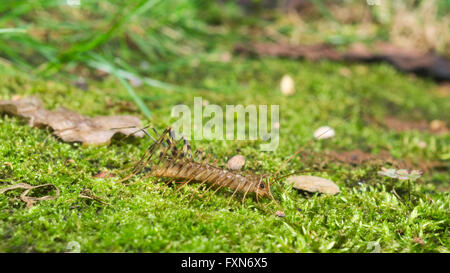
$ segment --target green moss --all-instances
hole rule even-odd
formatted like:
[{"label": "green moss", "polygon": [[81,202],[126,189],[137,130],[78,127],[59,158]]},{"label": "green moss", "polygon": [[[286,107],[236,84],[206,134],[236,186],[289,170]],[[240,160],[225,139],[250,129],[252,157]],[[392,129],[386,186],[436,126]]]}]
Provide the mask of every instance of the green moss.
[{"label": "green moss", "polygon": [[[163,196],[164,185],[155,183],[150,179],[128,186],[115,183],[118,179],[101,179],[92,177],[101,170],[110,170],[118,175],[123,174],[151,143],[150,139],[114,141],[109,146],[89,147],[64,143],[51,136],[49,130],[30,128],[22,119],[3,115],[0,120],[0,187],[22,182],[34,185],[52,183],[62,191],[57,200],[39,202],[30,210],[19,200],[20,190],[0,195],[0,251],[57,252],[65,251],[69,241],[79,242],[82,252],[327,252],[373,251],[370,241],[379,243],[382,252],[449,252],[449,194],[438,190],[449,186],[448,168],[425,174],[414,187],[412,203],[399,201],[391,192],[392,181],[376,175],[377,167],[372,165],[353,166],[332,162],[321,168],[314,167],[314,158],[296,158],[289,163],[283,173],[299,171],[332,179],[340,186],[342,192],[338,196],[302,195],[286,186],[276,185],[273,190],[280,207],[264,202],[261,206],[251,196],[243,206],[238,198],[228,206],[230,191],[224,190],[207,200],[210,195],[189,201],[189,195],[195,192],[197,185],[188,186],[182,193],[174,194],[170,187]],[[220,165],[224,165],[229,157],[239,152],[247,158],[246,170],[273,174],[285,159],[310,140],[315,129],[325,124],[336,129],[336,138],[315,142],[307,149],[320,153],[335,150],[363,149],[374,154],[386,148],[397,159],[449,162],[442,159],[449,154],[449,136],[414,131],[398,133],[367,121],[366,115],[380,120],[390,115],[414,119],[449,121],[450,102],[429,91],[435,86],[431,82],[402,75],[387,65],[361,66],[327,62],[315,63],[270,59],[250,60],[236,58],[229,63],[202,62],[196,67],[183,65],[167,73],[155,74],[154,78],[186,87],[186,91],[169,91],[143,86],[135,89],[153,113],[150,121],[160,130],[171,123],[170,110],[177,103],[192,105],[194,96],[201,96],[213,104],[280,104],[281,131],[279,148],[274,152],[261,152],[256,143],[248,141],[202,141],[193,143],[194,150],[200,147],[217,156]],[[118,107],[108,107],[105,99],[132,101],[123,86],[112,76],[101,82],[91,82],[88,91],[78,90],[67,81],[42,79],[20,73],[9,67],[1,66],[0,95],[3,100],[15,95],[38,94],[49,108],[64,106],[86,115],[133,114],[145,119],[141,113],[132,111],[118,112]],[[281,96],[278,83],[284,74],[290,74],[296,83],[297,92],[291,97]],[[90,189],[110,205],[78,197],[82,189]],[[345,66],[353,72],[350,78],[342,77],[339,72]],[[406,191],[406,184],[394,182],[400,195]],[[284,210],[286,218],[275,217],[274,209]],[[424,245],[413,242],[416,237],[423,238]],[[423,149],[418,147],[419,140],[429,144]]]}]

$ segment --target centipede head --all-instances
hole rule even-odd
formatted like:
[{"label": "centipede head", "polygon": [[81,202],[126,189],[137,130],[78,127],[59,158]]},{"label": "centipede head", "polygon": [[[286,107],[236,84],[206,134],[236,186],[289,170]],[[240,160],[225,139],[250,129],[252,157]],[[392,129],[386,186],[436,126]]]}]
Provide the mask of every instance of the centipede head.
[{"label": "centipede head", "polygon": [[256,182],[257,184],[254,191],[258,198],[260,197],[262,198],[271,197],[272,195],[270,189],[269,181],[267,180],[265,175],[261,175],[263,176],[259,176],[257,181]]}]

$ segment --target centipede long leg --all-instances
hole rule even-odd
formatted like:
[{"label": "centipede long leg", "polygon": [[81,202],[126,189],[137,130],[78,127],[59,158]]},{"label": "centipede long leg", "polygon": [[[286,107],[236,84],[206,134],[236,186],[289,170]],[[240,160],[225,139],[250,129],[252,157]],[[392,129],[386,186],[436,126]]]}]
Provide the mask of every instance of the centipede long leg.
[{"label": "centipede long leg", "polygon": [[175,181],[182,184],[175,189],[175,194],[192,181],[196,181],[200,182],[198,186],[192,194],[190,200],[197,196],[203,197],[213,189],[213,194],[209,196],[208,200],[218,191],[224,187],[228,187],[234,190],[228,202],[228,205],[238,191],[243,192],[242,202],[244,203],[249,192],[255,192],[259,203],[259,197],[269,195],[273,198],[270,192],[270,184],[266,188],[261,185],[261,179],[254,175],[246,176],[216,167],[218,158],[214,156],[215,162],[209,163],[214,153],[209,153],[205,158],[199,150],[193,154],[189,141],[185,138],[175,139],[175,135],[173,130],[169,128],[165,129],[162,134],[158,134],[152,125],[141,129],[147,135],[151,135],[144,129],[151,127],[157,137],[156,141],[148,148],[144,155],[135,166],[132,174],[121,180],[124,181],[128,179],[133,175],[141,173],[144,168],[148,168],[149,172],[144,174],[145,178],[152,176],[163,178],[169,178],[165,183],[163,195],[167,193],[167,186]]},{"label": "centipede long leg", "polygon": [[227,186],[233,182],[233,179],[229,179],[229,181],[225,183],[224,183],[216,189],[213,193],[207,200],[208,202],[214,194],[219,190],[222,188]]},{"label": "centipede long leg", "polygon": [[[214,181],[217,177],[221,175],[220,173],[216,173],[212,172],[209,176],[204,179],[199,186],[200,187],[209,181],[209,180]],[[193,199],[194,195],[195,194],[193,194],[190,199],[190,201]]]},{"label": "centipede long leg", "polygon": [[242,201],[242,204],[244,204],[246,196],[247,195],[249,191],[252,186],[255,187],[258,185],[256,183],[256,186],[251,184],[250,182],[249,185],[247,189],[244,194]]},{"label": "centipede long leg", "polygon": [[240,183],[236,189],[235,189],[228,202],[227,201],[227,205],[229,205],[232,199],[236,193],[240,188],[241,184]]},{"label": "centipede long leg", "polygon": [[227,180],[229,178],[225,175],[223,178],[215,183],[211,183],[210,187],[207,188],[199,197],[200,198],[204,196],[202,195],[205,195],[211,188],[217,184],[219,184]]},{"label": "centipede long leg", "polygon": [[[183,182],[183,184],[177,189],[175,193],[179,191],[190,182],[196,177],[194,176],[193,175],[190,179],[185,182]],[[204,170],[200,171],[201,172],[196,175],[200,175],[206,172],[207,171],[206,167]]]}]

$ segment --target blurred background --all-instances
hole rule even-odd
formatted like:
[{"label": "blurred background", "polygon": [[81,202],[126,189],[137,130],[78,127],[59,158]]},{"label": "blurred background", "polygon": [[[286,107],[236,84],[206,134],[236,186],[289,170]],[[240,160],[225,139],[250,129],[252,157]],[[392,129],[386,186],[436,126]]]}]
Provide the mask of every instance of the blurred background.
[{"label": "blurred background", "polygon": [[[271,42],[295,44],[308,44],[325,43],[341,48],[356,43],[370,44],[381,41],[418,52],[435,52],[450,57],[450,0],[413,0],[397,1],[375,0],[343,0],[339,1],[317,0],[240,0],[236,1],[216,0],[151,0],[135,1],[113,0],[104,1],[84,0],[19,0],[15,1],[0,1],[0,57],[3,62],[11,62],[22,69],[48,75],[58,72],[73,78],[84,77],[95,78],[101,77],[100,67],[104,70],[114,68],[149,78],[153,73],[162,73],[180,65],[213,61],[227,61],[235,44],[239,42]],[[164,83],[147,81],[156,85]]]},{"label": "blurred background", "polygon": [[[228,159],[235,154],[245,156],[245,172],[274,174],[282,167],[281,176],[295,173],[318,176],[336,182],[342,191],[337,197],[299,195],[280,179],[273,191],[292,226],[251,205],[241,207],[240,201],[227,208],[230,195],[220,191],[209,202],[202,198],[182,204],[178,194],[160,196],[163,183],[130,183],[131,187],[109,182],[128,171],[149,147],[152,139],[111,141],[111,145],[77,148],[50,136],[49,131],[30,128],[16,117],[2,116],[0,126],[0,183],[52,183],[63,192],[55,203],[45,201],[30,212],[22,210],[19,198],[0,197],[0,251],[46,252],[65,251],[68,242],[79,241],[83,252],[190,252],[369,252],[367,243],[380,242],[383,252],[449,252],[448,235],[450,172],[450,105],[450,0],[235,0],[1,0],[0,5],[0,100],[17,100],[33,94],[41,98],[46,108],[52,110],[61,106],[86,116],[132,115],[160,130],[172,124],[171,111],[178,104],[193,105],[194,97],[201,97],[205,105],[280,105],[279,146],[275,152],[261,152],[262,140],[228,141],[192,140],[192,148],[214,155],[220,167],[226,168]],[[395,180],[379,172],[382,168],[425,171],[411,191],[410,180]],[[112,205],[104,208],[78,196],[90,190]],[[311,142],[324,127],[334,129],[328,138]]]}]

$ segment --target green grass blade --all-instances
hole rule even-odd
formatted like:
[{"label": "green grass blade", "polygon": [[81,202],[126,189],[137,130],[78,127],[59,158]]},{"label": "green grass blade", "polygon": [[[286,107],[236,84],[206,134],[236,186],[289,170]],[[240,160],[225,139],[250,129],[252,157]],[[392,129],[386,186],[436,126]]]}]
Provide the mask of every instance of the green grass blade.
[{"label": "green grass blade", "polygon": [[137,94],[135,91],[126,80],[117,73],[113,72],[113,73],[119,80],[133,99],[145,116],[150,119],[151,118],[151,114],[149,109],[148,108],[142,100]]},{"label": "green grass blade", "polygon": [[26,29],[22,28],[0,28],[0,34],[7,33],[26,33]]},{"label": "green grass blade", "polygon": [[[129,79],[130,75],[124,73],[119,70],[112,64],[102,57],[98,55],[91,54],[92,58],[98,61],[93,60],[89,60],[87,64],[93,67],[107,72],[113,75],[118,78],[121,83],[125,88],[136,104],[144,114],[147,118],[151,119],[151,113],[149,109],[143,101],[132,87],[127,81],[126,79]],[[135,77],[137,76],[132,75]]]}]

